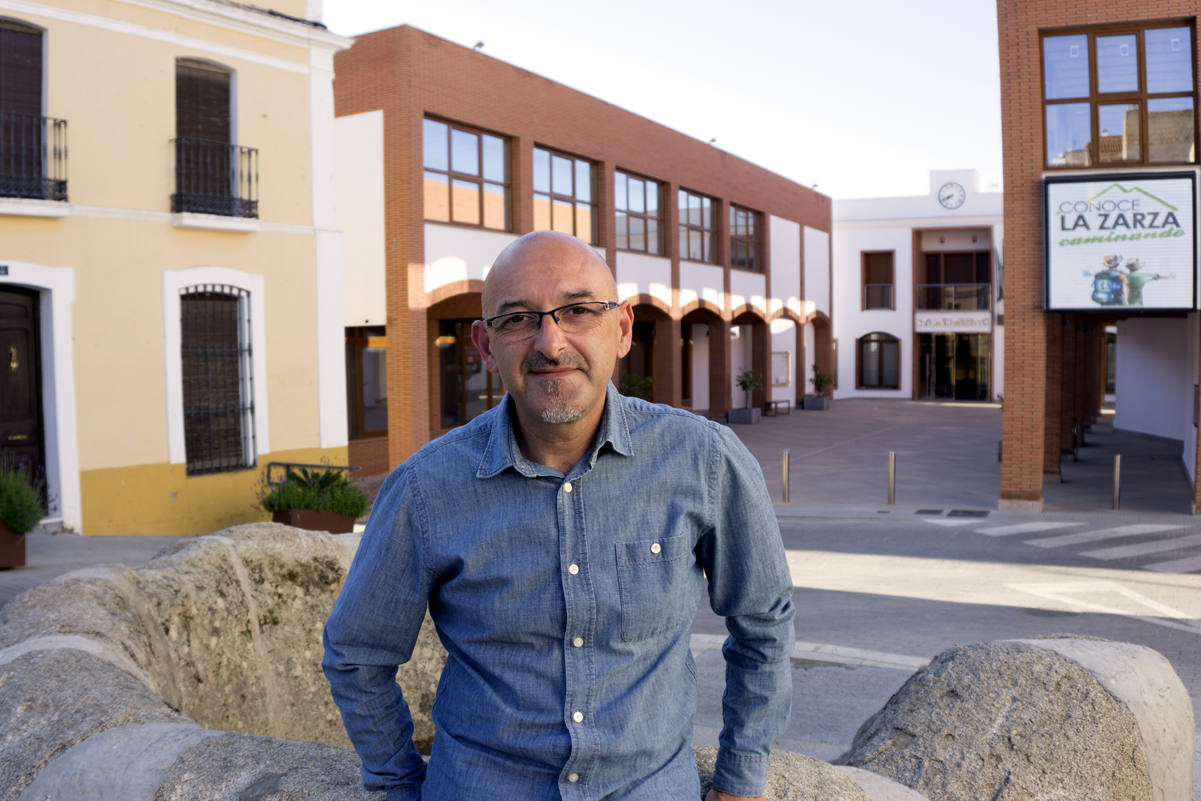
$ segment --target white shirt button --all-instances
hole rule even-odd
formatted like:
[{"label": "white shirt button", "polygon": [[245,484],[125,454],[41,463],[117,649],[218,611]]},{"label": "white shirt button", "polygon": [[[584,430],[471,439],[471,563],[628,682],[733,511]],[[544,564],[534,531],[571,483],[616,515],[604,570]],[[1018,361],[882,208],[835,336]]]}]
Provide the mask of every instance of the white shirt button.
[{"label": "white shirt button", "polygon": [[572,484],[569,482],[565,482],[563,485],[563,491],[568,494],[572,492],[573,488]]},{"label": "white shirt button", "polygon": [[650,549],[651,553],[655,554],[659,554],[661,551],[661,547],[660,543],[656,542],[650,545]]},{"label": "white shirt button", "polygon": [[579,572],[579,567],[577,563],[573,563],[569,565],[568,570],[569,574],[573,575],[577,575]]},{"label": "white shirt button", "polygon": [[576,636],[572,641],[573,646],[577,648],[582,647],[584,641],[582,637]]},{"label": "white shirt button", "polygon": [[572,720],[577,723],[582,722],[584,718],[583,713],[578,711],[572,713]]},{"label": "white shirt button", "polygon": [[570,773],[567,780],[571,783],[577,783],[579,780],[579,775],[576,773]]}]

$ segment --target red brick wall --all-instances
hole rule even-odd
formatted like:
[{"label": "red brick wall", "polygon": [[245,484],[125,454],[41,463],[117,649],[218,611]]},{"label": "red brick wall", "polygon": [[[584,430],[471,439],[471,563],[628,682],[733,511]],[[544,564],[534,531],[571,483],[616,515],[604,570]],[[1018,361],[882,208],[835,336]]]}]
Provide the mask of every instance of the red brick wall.
[{"label": "red brick wall", "polygon": [[1127,22],[1194,18],[1198,8],[1195,0],[1032,0],[997,0],[1001,85],[1002,131],[1004,165],[1006,286],[1005,395],[1002,429],[1004,448],[1001,482],[1001,501],[1041,503],[1043,470],[1058,471],[1062,443],[1070,440],[1071,420],[1083,413],[1089,418],[1099,407],[1099,398],[1076,391],[1086,384],[1095,385],[1101,348],[1082,345],[1086,334],[1075,332],[1078,315],[1064,315],[1072,334],[1061,327],[1060,316],[1043,312],[1042,176],[1044,169],[1040,31]]},{"label": "red brick wall", "polygon": [[[426,114],[494,132],[509,138],[512,148],[513,230],[518,234],[533,230],[532,147],[543,145],[598,162],[599,241],[615,267],[615,235],[612,229],[614,169],[628,170],[663,182],[666,193],[667,255],[671,258],[673,278],[678,281],[679,263],[675,232],[675,196],[681,186],[718,198],[723,229],[728,202],[763,212],[764,242],[769,214],[828,232],[831,226],[831,199],[739,158],[598,99],[490,57],[406,26],[360,36],[352,48],[335,55],[335,108],[338,116],[378,109],[384,110],[389,429],[389,458],[396,465],[434,434],[429,388],[432,375],[425,354],[427,300],[423,287],[423,235],[421,125]],[[669,396],[678,402],[680,368],[678,346],[664,369],[672,384]],[[728,243],[720,236],[718,250],[729,286]],[[680,308],[672,308],[677,340]]]}]

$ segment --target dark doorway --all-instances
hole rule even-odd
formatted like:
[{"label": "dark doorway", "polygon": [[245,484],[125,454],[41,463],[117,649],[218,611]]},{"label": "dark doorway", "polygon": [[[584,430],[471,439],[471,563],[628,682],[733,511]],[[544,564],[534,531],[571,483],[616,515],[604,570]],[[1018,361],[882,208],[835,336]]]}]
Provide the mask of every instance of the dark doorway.
[{"label": "dark doorway", "polygon": [[991,379],[991,338],[990,334],[947,333],[947,334],[918,334],[918,367],[919,371],[918,398],[929,400],[962,400],[985,401],[990,399]]},{"label": "dark doorway", "polygon": [[37,292],[13,288],[0,289],[0,450],[36,471],[38,475],[44,475],[43,425],[41,395],[40,352]]},{"label": "dark doorway", "polygon": [[492,373],[484,369],[482,358],[471,339],[472,319],[442,319],[437,321],[438,333],[435,343],[438,353],[440,373],[440,394],[441,426],[446,429],[462,425],[498,403],[504,393],[502,384]]}]

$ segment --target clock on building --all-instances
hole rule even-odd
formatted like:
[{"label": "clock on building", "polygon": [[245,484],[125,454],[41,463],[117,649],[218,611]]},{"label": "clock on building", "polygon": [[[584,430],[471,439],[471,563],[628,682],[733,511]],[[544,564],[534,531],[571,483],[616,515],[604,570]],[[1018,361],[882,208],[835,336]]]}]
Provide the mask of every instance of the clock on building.
[{"label": "clock on building", "polygon": [[947,182],[938,189],[937,196],[938,202],[944,207],[951,210],[956,209],[962,206],[966,198],[966,191],[962,184],[955,182]]}]

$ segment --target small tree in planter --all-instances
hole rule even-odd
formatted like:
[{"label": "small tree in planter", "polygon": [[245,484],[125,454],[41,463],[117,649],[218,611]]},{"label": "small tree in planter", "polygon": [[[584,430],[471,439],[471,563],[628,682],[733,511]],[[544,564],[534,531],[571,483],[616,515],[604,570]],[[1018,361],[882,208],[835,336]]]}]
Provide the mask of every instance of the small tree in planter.
[{"label": "small tree in planter", "polygon": [[757,373],[748,369],[740,373],[736,379],[738,386],[745,392],[745,407],[741,409],[731,409],[729,413],[729,422],[734,423],[741,423],[748,424],[758,422],[760,417],[760,409],[751,407],[751,393],[763,385],[762,379]]},{"label": "small tree in planter", "polygon": [[656,380],[650,376],[641,376],[630,373],[626,373],[621,380],[621,384],[619,388],[620,393],[627,396],[640,398],[646,400],[651,400],[652,390]]},{"label": "small tree in planter", "polygon": [[46,508],[42,498],[42,482],[32,471],[11,457],[6,456],[0,460],[0,569],[24,566],[26,552],[25,535],[35,527],[46,514]]},{"label": "small tree in planter", "polygon": [[350,482],[348,477],[340,470],[329,468],[318,469],[300,468],[289,468],[283,481],[277,486],[264,485],[260,492],[259,507],[272,514],[273,521],[303,529],[343,533],[352,531],[356,519],[365,513],[371,502],[366,492]]},{"label": "small tree in planter", "polygon": [[812,365],[814,390],[815,395],[804,398],[804,408],[809,409],[825,410],[829,408],[830,399],[829,394],[834,382],[831,375],[821,370],[816,363]]}]

